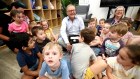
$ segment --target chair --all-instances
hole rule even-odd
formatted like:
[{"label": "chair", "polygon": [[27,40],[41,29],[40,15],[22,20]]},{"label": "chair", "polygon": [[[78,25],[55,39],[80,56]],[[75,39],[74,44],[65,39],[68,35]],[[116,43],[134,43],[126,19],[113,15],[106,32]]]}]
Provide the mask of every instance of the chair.
[{"label": "chair", "polygon": [[88,14],[90,5],[78,5],[77,7],[76,5],[76,10],[77,16],[82,17],[84,22],[85,26],[87,26],[89,21],[91,18],[92,14]]}]

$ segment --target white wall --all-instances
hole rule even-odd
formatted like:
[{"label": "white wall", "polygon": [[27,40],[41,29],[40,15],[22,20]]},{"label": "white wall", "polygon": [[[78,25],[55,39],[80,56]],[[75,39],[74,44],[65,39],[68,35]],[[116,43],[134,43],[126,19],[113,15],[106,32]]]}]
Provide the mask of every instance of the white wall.
[{"label": "white wall", "polygon": [[[93,14],[92,17],[96,17],[97,19],[98,20],[102,18],[105,18],[106,20],[107,16],[108,10],[110,8],[106,7],[102,8],[100,6],[100,1],[102,0],[88,0],[89,3],[86,3],[86,0],[79,0],[79,5],[86,5],[90,4],[89,14],[92,13]],[[84,4],[84,2],[85,2],[85,3]]]},{"label": "white wall", "polygon": [[[96,17],[98,20],[102,18],[105,18],[106,20],[109,8],[107,7],[100,7],[100,4],[101,0],[79,0],[79,5],[86,5],[90,4],[89,14],[90,13],[94,14],[92,16],[92,17]],[[139,6],[137,7],[128,7],[128,9],[126,13],[126,17],[129,17],[133,19],[135,18],[139,8],[140,8]],[[113,16],[112,14],[111,16]]]}]

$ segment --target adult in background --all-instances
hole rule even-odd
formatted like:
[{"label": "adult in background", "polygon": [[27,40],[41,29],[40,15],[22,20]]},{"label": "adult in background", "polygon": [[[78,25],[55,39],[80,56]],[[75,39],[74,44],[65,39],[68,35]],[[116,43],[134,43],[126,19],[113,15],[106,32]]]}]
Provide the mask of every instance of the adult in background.
[{"label": "adult in background", "polygon": [[8,30],[8,27],[9,25],[12,21],[11,22],[12,18],[10,15],[10,12],[12,10],[18,10],[24,12],[25,5],[22,3],[18,1],[16,1],[12,3],[11,4],[9,9],[10,11],[2,14],[0,14],[0,20],[1,18],[0,25],[0,39],[3,40],[6,45],[7,45],[13,52],[15,48],[14,47],[9,40],[10,40],[10,34]]},{"label": "adult in background", "polygon": [[71,4],[69,4],[66,9],[67,13],[68,16],[63,19],[62,21],[62,25],[60,29],[60,33],[61,37],[58,39],[58,43],[63,46],[63,47],[67,49],[67,51],[70,51],[72,46],[70,45],[79,41],[76,40],[78,40],[78,36],[79,36],[81,30],[85,28],[84,24],[83,19],[77,16],[76,17],[76,13],[75,6]]},{"label": "adult in background", "polygon": [[123,6],[119,6],[117,7],[116,8],[114,13],[114,17],[112,18],[107,19],[106,22],[106,23],[110,23],[111,25],[114,24],[121,22],[120,21],[124,16],[125,12],[125,8]]}]

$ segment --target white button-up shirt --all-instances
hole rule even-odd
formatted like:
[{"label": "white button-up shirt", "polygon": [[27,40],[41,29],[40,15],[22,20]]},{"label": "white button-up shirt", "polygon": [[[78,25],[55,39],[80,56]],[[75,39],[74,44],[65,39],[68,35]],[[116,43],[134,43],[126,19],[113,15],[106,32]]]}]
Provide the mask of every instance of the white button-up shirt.
[{"label": "white button-up shirt", "polygon": [[69,35],[79,35],[81,30],[85,28],[84,23],[82,18],[80,17],[75,16],[75,19],[72,21],[70,20],[68,16],[64,18],[62,22],[62,27],[61,25],[60,32],[61,36],[63,39],[65,43],[65,44],[69,43],[68,38]]}]

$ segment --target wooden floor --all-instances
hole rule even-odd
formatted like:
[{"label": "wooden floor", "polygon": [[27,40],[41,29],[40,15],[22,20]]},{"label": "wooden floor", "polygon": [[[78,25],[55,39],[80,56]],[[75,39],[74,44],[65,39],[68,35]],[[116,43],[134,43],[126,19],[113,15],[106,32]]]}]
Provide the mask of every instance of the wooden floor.
[{"label": "wooden floor", "polygon": [[[20,79],[21,77],[21,73],[19,71],[20,69],[17,63],[16,58],[16,54],[15,54],[5,46],[4,47],[0,47],[0,79]],[[59,32],[59,28],[53,28],[55,34],[58,34]],[[133,32],[134,33],[140,35],[140,31],[138,32],[136,32],[132,30]]]}]

